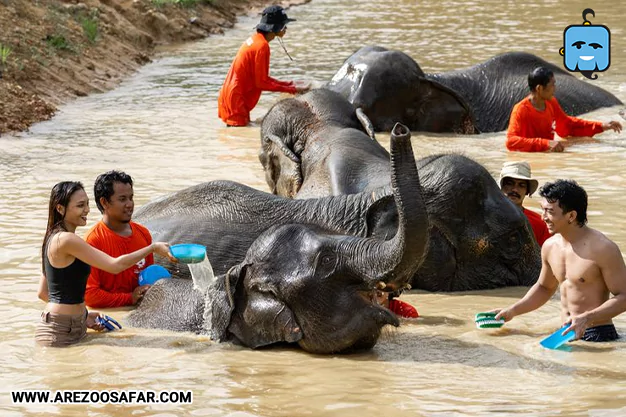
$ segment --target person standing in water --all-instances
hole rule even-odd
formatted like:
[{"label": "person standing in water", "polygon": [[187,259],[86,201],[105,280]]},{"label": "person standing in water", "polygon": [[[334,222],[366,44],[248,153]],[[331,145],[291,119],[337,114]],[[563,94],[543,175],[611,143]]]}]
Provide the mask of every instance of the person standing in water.
[{"label": "person standing in water", "polygon": [[546,240],[541,251],[542,266],[538,280],[521,300],[502,310],[492,310],[498,314],[494,318],[509,321],[516,316],[530,312],[544,305],[560,287],[561,322],[570,326],[562,332],[575,331],[577,339],[595,342],[612,341],[619,337],[612,319],[626,310],[626,266],[619,247],[602,233],[587,226],[587,195],[584,189],[572,180],[558,180],[553,183],[546,183],[539,191],[542,199],[543,218],[553,236]]},{"label": "person standing in water", "polygon": [[250,113],[257,104],[263,91],[272,91],[292,94],[308,92],[309,86],[299,86],[291,81],[280,81],[269,76],[270,56],[269,42],[276,38],[280,39],[285,35],[288,23],[296,20],[288,17],[285,11],[281,6],[274,5],[268,7],[263,11],[261,21],[256,27],[256,33],[247,39],[240,48],[231,66],[218,96],[218,117],[229,126],[247,126],[250,121]]},{"label": "person standing in water", "polygon": [[86,225],[89,208],[89,199],[80,182],[60,182],[53,187],[50,196],[47,227],[41,250],[43,274],[39,284],[38,297],[47,303],[35,332],[35,339],[38,344],[45,346],[59,347],[71,345],[80,342],[86,334],[86,329],[103,330],[104,326],[96,321],[97,317],[106,317],[96,312],[88,312],[85,305],[84,298],[87,281],[92,265],[108,272],[117,273],[133,266],[137,262],[154,252],[176,263],[176,259],[170,253],[168,243],[158,242],[129,254],[114,258],[92,247],[74,233],[77,227]]},{"label": "person standing in water", "polygon": [[616,121],[611,121],[605,123],[585,120],[567,115],[562,109],[554,95],[556,87],[556,83],[554,73],[546,67],[537,67],[528,76],[528,84],[531,94],[515,105],[511,113],[507,134],[506,146],[509,151],[538,152],[548,151],[561,153],[569,142],[554,140],[555,131],[561,138],[572,137],[590,137],[607,130],[612,130],[618,133],[622,131],[622,124]]}]

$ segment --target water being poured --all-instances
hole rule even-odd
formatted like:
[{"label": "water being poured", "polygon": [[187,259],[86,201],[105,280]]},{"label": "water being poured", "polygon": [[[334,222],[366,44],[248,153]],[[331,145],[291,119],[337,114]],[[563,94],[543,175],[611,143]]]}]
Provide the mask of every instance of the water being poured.
[{"label": "water being poured", "polygon": [[198,290],[203,294],[207,288],[215,279],[213,270],[208,258],[205,253],[204,259],[198,263],[193,263],[187,264],[190,270],[192,277],[194,285],[194,289]]}]

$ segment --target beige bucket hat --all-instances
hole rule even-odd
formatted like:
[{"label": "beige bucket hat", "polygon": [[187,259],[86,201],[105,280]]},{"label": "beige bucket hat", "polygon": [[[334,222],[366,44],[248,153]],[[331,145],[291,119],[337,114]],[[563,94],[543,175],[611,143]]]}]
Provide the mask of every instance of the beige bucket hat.
[{"label": "beige bucket hat", "polygon": [[529,186],[528,191],[528,195],[532,195],[537,189],[539,184],[536,179],[531,178],[531,169],[529,163],[525,161],[517,161],[513,162],[504,162],[500,175],[500,188],[502,185],[504,178],[512,178],[517,179],[528,180]]}]

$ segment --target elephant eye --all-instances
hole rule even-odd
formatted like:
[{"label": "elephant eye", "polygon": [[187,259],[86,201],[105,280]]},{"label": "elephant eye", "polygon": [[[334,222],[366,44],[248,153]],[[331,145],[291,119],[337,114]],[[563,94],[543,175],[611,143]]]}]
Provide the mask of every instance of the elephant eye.
[{"label": "elephant eye", "polygon": [[603,46],[597,43],[591,43],[588,45],[594,48],[594,49],[603,48]]},{"label": "elephant eye", "polygon": [[323,255],[321,259],[321,263],[323,266],[327,266],[333,263],[334,263],[334,257],[331,255]]},{"label": "elephant eye", "polygon": [[322,267],[331,267],[335,265],[337,259],[335,254],[331,252],[327,252],[325,251],[320,254],[318,258],[318,265]]}]

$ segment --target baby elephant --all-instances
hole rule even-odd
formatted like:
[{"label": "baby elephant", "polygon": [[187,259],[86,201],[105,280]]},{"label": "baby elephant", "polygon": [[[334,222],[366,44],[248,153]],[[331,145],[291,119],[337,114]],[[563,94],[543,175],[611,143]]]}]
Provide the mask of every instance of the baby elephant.
[{"label": "baby elephant", "polygon": [[308,352],[329,353],[371,348],[375,345],[384,324],[399,325],[396,316],[376,302],[376,290],[395,291],[406,286],[419,267],[428,241],[428,220],[410,140],[410,131],[404,126],[398,125],[393,128],[391,143],[391,182],[398,213],[398,230],[391,239],[333,234],[309,224],[276,225],[263,232],[248,249],[245,259],[217,277],[203,295],[194,289],[191,280],[172,279],[160,281],[150,289],[138,309],[130,315],[129,322],[136,326],[206,333],[215,341],[231,340],[252,348],[283,342],[297,343]]}]

